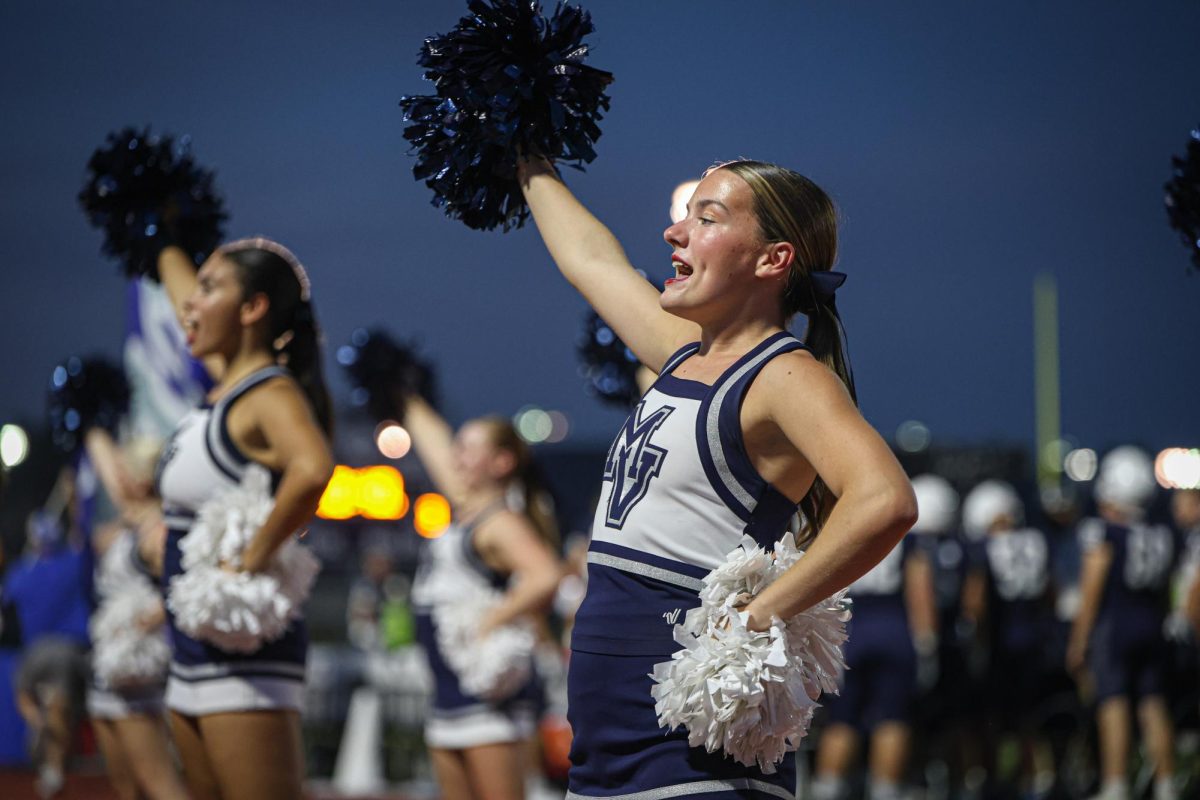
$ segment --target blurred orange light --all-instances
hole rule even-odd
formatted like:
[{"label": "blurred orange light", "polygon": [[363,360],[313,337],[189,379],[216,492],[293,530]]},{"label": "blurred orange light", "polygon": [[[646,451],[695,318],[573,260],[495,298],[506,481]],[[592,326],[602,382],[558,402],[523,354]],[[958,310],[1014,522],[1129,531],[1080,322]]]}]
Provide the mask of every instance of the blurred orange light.
[{"label": "blurred orange light", "polygon": [[406,510],[407,503],[405,497],[403,476],[394,468],[389,466],[371,466],[358,470],[358,497],[357,502],[359,513],[364,517],[370,519],[400,519]]},{"label": "blurred orange light", "polygon": [[370,519],[394,520],[400,519],[408,512],[409,504],[402,474],[393,467],[380,465],[357,468],[338,465],[321,499],[317,511],[319,517],[332,520],[346,520],[358,515]]},{"label": "blurred orange light", "polygon": [[426,538],[436,538],[442,534],[451,522],[451,512],[450,505],[446,498],[436,493],[426,493],[416,498],[414,505],[414,526],[418,534]]},{"label": "blurred orange light", "polygon": [[342,520],[351,518],[358,512],[357,503],[357,471],[347,466],[337,465],[319,503],[317,514],[321,519]]}]

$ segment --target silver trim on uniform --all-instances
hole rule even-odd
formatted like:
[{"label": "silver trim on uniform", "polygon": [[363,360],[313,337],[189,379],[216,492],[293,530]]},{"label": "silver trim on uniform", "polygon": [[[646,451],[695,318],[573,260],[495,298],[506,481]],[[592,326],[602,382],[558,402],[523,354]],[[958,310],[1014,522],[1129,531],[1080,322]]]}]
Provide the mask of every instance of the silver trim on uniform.
[{"label": "silver trim on uniform", "polygon": [[701,343],[697,342],[685,346],[663,365],[659,372],[659,375],[668,374],[674,370],[679,364],[698,351]]},{"label": "silver trim on uniform", "polygon": [[706,422],[707,443],[715,469],[727,489],[748,513],[752,513],[758,502],[742,485],[733,474],[728,464],[720,440],[719,417],[726,395],[742,376],[776,354],[781,348],[791,345],[793,340],[789,338],[782,338],[746,363],[724,381],[714,394],[710,405]]},{"label": "silver trim on uniform", "polygon": [[586,795],[568,791],[565,796],[566,800],[659,800],[713,792],[752,790],[788,800],[793,800],[794,795],[784,787],[759,780],[743,778],[742,779],[708,780],[666,786],[644,791],[610,796]]},{"label": "silver trim on uniform", "polygon": [[696,591],[702,589],[704,584],[701,579],[648,564],[603,553],[589,552],[587,556],[588,563],[592,563],[617,569],[651,578]]},{"label": "silver trim on uniform", "polygon": [[291,676],[303,680],[305,673],[305,666],[293,662],[279,661],[252,661],[248,660],[224,663],[212,663],[196,665],[184,665],[173,661],[170,665],[171,673],[185,680],[201,680],[232,676],[250,672],[272,672],[279,673],[280,677]]}]

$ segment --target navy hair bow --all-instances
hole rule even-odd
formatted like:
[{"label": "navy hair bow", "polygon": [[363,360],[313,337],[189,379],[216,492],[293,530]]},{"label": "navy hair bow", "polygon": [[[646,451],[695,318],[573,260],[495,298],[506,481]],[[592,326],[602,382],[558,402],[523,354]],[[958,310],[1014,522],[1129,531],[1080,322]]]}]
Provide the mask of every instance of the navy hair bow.
[{"label": "navy hair bow", "polygon": [[819,270],[809,274],[815,296],[820,300],[829,301],[835,299],[836,291],[845,281],[847,277],[845,273],[831,270]]}]

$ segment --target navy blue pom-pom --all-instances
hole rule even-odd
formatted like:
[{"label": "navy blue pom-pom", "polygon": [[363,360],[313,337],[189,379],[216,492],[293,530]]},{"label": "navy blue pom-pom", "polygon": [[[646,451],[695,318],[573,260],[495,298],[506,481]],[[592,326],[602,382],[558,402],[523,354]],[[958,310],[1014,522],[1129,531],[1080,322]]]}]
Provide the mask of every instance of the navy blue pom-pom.
[{"label": "navy blue pom-pom", "polygon": [[228,217],[213,186],[213,173],[196,165],[190,154],[190,138],[185,136],[176,141],[171,136],[151,134],[150,130],[126,129],[109,134],[105,145],[94,152],[88,163],[86,181],[77,197],[90,223],[104,231],[103,253],[119,260],[125,273],[131,277],[145,276],[157,279],[157,257],[167,244],[179,245],[199,266],[222,239],[222,224]]},{"label": "navy blue pom-pom", "polygon": [[616,335],[609,325],[593,311],[589,311],[585,319],[584,329],[579,342],[578,351],[583,363],[580,368],[587,390],[606,403],[627,409],[637,404],[641,396],[636,377],[640,364],[636,356]]},{"label": "navy blue pom-pom", "polygon": [[1169,223],[1179,234],[1190,252],[1193,269],[1200,270],[1200,125],[1191,131],[1185,155],[1181,157],[1172,157],[1173,175],[1165,186],[1165,202]]},{"label": "navy blue pom-pom", "polygon": [[506,230],[523,225],[529,213],[515,178],[518,154],[534,154],[579,167],[595,158],[594,142],[601,136],[597,122],[610,105],[604,90],[612,79],[612,74],[583,64],[589,48],[581,40],[595,28],[587,11],[560,2],[548,20],[536,0],[470,0],[469,12],[450,33],[426,39],[419,60],[436,94],[405,96],[400,103],[409,124],[403,132],[418,160],[412,172],[434,192],[433,204],[472,228],[486,230],[501,226]]},{"label": "navy blue pom-pom", "polygon": [[68,452],[73,452],[82,444],[84,435],[89,428],[101,427],[115,433],[120,420],[129,409],[130,389],[123,370],[105,358],[97,356],[85,357],[72,356],[56,366],[52,372],[47,394],[47,409],[52,436],[56,445]]},{"label": "navy blue pom-pom", "polygon": [[413,346],[399,344],[385,331],[379,328],[359,328],[352,333],[350,343],[339,348],[336,358],[345,369],[354,386],[351,397],[354,406],[365,406],[371,415],[379,421],[403,417],[403,397],[415,394],[436,406],[436,382],[432,365],[418,357]]}]

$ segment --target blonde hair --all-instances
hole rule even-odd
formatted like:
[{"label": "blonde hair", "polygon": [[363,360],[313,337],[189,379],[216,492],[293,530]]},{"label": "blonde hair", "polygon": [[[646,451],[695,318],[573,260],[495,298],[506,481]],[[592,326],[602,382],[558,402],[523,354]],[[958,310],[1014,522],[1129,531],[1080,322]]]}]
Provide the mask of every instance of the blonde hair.
[{"label": "blonde hair", "polygon": [[[833,299],[818,292],[810,279],[814,272],[831,270],[837,258],[837,213],[833,201],[821,188],[803,175],[781,166],[755,160],[738,160],[716,165],[713,170],[728,170],[745,181],[753,195],[753,209],[763,240],[768,243],[789,242],[796,252],[780,299],[785,320],[800,312],[808,318],[804,342],[814,356],[828,367],[841,379],[857,405],[857,395],[844,346],[842,325]],[[805,524],[798,538],[804,545],[817,535],[837,500],[818,475],[801,505]]]},{"label": "blonde hair", "polygon": [[510,478],[519,491],[523,506],[520,510],[528,517],[544,542],[557,554],[560,549],[561,541],[555,514],[553,499],[541,480],[528,445],[519,435],[510,421],[502,417],[493,415],[476,420],[486,428],[491,445],[514,455],[514,468]]}]

